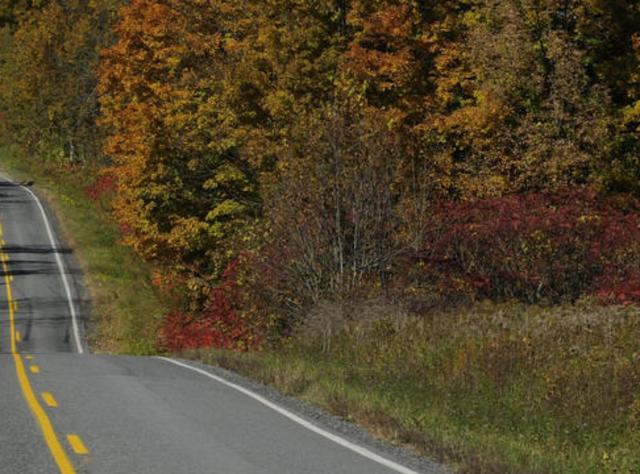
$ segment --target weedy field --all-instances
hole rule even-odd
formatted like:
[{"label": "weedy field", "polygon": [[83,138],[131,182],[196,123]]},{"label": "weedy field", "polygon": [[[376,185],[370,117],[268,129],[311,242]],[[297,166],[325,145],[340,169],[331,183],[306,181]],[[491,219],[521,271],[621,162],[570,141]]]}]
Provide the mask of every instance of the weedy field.
[{"label": "weedy field", "polygon": [[634,307],[603,307],[587,301],[550,308],[520,304],[479,304],[470,309],[432,314],[419,318],[389,314],[364,323],[346,324],[333,332],[307,328],[280,347],[257,353],[236,353],[202,349],[185,353],[190,357],[217,364],[272,385],[287,394],[312,402],[369,428],[373,433],[458,467],[461,472],[485,473],[562,472],[579,473],[634,472],[640,471],[640,397],[637,389],[640,384],[640,310]]}]

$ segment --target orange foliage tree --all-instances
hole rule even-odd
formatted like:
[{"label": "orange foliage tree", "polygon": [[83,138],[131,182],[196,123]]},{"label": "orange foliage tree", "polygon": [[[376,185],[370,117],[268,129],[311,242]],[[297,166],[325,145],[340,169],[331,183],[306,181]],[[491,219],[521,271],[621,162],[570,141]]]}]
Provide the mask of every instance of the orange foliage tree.
[{"label": "orange foliage tree", "polygon": [[222,78],[227,54],[220,20],[225,14],[224,2],[135,0],[120,10],[120,19],[114,30],[118,39],[114,46],[104,51],[99,71],[101,100],[103,111],[102,126],[109,132],[104,151],[113,159],[113,170],[118,182],[118,192],[113,205],[126,242],[142,255],[188,277],[188,287],[198,292],[217,277],[233,253],[234,239],[242,239],[242,229],[256,212],[256,193],[251,168],[239,157],[238,143],[228,131],[234,127],[236,116],[225,104]]}]

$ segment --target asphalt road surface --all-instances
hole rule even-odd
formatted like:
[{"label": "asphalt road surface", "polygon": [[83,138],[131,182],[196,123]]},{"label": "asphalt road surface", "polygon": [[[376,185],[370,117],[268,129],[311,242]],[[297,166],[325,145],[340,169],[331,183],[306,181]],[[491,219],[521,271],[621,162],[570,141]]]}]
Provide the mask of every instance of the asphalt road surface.
[{"label": "asphalt road surface", "polygon": [[335,473],[372,474],[439,472],[439,466],[372,441],[355,427],[345,427],[315,409],[305,408],[217,369],[169,359],[89,354],[82,338],[84,327],[84,291],[71,250],[57,237],[55,220],[29,188],[1,179],[0,184],[0,257],[1,263],[0,314],[0,473],[151,473],[155,474],[206,473],[233,474]]}]

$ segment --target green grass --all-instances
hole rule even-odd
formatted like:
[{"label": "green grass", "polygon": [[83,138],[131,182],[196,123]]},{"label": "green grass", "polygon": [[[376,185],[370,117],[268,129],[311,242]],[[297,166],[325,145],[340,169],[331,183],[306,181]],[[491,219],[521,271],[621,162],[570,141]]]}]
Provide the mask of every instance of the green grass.
[{"label": "green grass", "polygon": [[310,402],[369,428],[374,434],[456,467],[462,472],[514,473],[537,472],[598,473],[640,472],[640,311],[634,308],[603,308],[586,304],[545,309],[522,305],[483,305],[453,312],[408,319],[401,323],[392,318],[354,325],[333,335],[329,351],[323,336],[303,331],[284,346],[259,353],[233,353],[202,349],[185,355],[228,368],[277,387],[280,391]]},{"label": "green grass", "polygon": [[159,322],[166,312],[165,303],[157,292],[150,284],[150,268],[128,248],[120,244],[118,230],[110,216],[108,210],[85,195],[84,189],[91,178],[91,173],[81,169],[64,170],[23,159],[6,146],[0,149],[0,168],[14,179],[23,180],[35,180],[35,190],[45,198],[58,217],[67,241],[72,247],[84,270],[84,277],[91,296],[91,319],[88,339],[93,351],[138,354],[152,354],[156,352],[156,333]]}]

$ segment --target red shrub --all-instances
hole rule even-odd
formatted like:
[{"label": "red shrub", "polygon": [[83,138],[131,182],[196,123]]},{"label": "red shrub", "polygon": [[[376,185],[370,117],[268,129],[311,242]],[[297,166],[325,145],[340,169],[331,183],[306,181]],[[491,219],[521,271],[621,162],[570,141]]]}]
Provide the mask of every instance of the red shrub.
[{"label": "red shrub", "polygon": [[116,187],[116,183],[115,176],[110,173],[101,173],[96,179],[92,185],[86,187],[84,191],[85,191],[86,196],[95,201],[100,200],[102,197],[115,191]]},{"label": "red shrub", "polygon": [[624,199],[602,198],[590,189],[572,189],[554,193],[538,193],[483,200],[451,202],[440,205],[431,216],[425,245],[417,257],[418,280],[431,286],[448,299],[466,298],[517,299],[529,302],[573,300],[588,292],[596,292],[600,297],[608,291],[627,296],[640,289],[640,281],[628,278],[640,254],[636,243],[640,241],[640,206],[631,196]]},{"label": "red shrub", "polygon": [[207,305],[201,315],[197,316],[174,312],[168,315],[161,329],[160,337],[162,346],[166,349],[173,352],[202,347],[213,347],[222,349],[241,350],[247,350],[259,347],[261,340],[259,333],[249,322],[244,319],[239,309],[240,294],[237,282],[238,260],[233,260],[223,274],[221,284],[211,291]]},{"label": "red shrub", "polygon": [[597,280],[597,288],[595,293],[599,300],[606,304],[612,304],[629,305],[633,304],[640,305],[640,271],[636,270],[630,270],[625,273],[618,272],[618,275],[610,273],[602,276]]},{"label": "red shrub", "polygon": [[129,224],[120,222],[119,224],[118,222],[118,229],[120,233],[123,237],[130,235],[134,232]]}]

